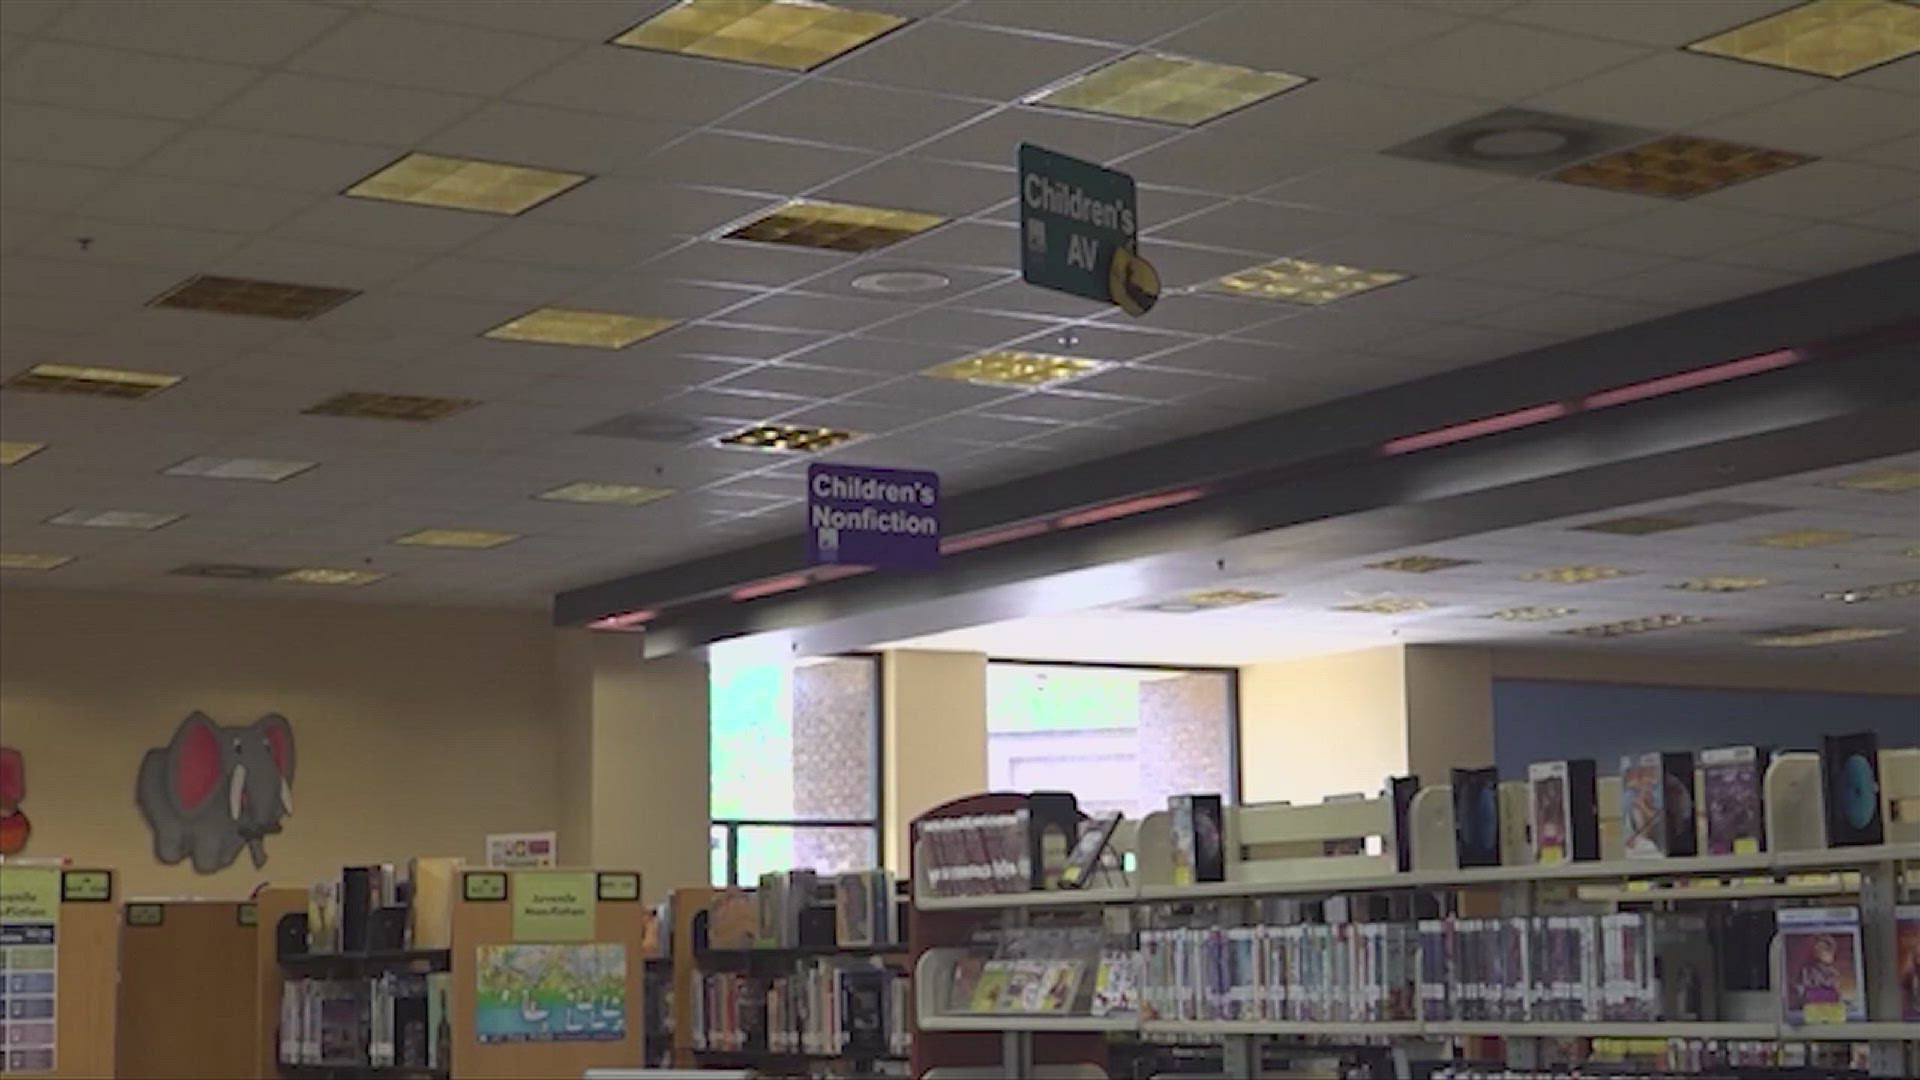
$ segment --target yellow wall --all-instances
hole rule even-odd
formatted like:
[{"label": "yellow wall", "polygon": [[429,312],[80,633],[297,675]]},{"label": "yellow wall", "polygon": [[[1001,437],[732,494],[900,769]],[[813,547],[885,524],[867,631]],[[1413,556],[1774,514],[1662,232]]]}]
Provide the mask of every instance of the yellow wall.
[{"label": "yellow wall", "polygon": [[1240,688],[1242,797],[1245,802],[1289,801],[1296,804],[1317,802],[1328,795],[1356,792],[1371,794],[1380,791],[1387,776],[1404,773],[1409,760],[1405,725],[1407,684],[1405,651],[1395,646],[1242,667]]},{"label": "yellow wall", "polygon": [[1763,690],[1767,689],[1843,693],[1891,693],[1920,694],[1920,664],[1861,664],[1830,656],[1791,656],[1792,650],[1752,650],[1766,655],[1750,659],[1725,658],[1696,660],[1659,655],[1566,649],[1518,649],[1462,650],[1445,649],[1436,651],[1486,652],[1492,678],[1590,681]]},{"label": "yellow wall", "polygon": [[986,656],[976,653],[899,650],[882,653],[885,813],[889,825],[883,857],[887,867],[904,876],[909,864],[906,840],[912,818],[951,799],[984,791],[987,785]]},{"label": "yellow wall", "polygon": [[[24,752],[28,788],[23,807],[34,827],[27,853],[119,868],[124,895],[243,896],[262,880],[302,885],[352,862],[401,861],[414,854],[453,854],[480,861],[485,833],[557,828],[559,821],[553,633],[543,613],[382,606],[320,602],[7,590],[0,598],[0,740]],[[216,875],[197,875],[188,863],[164,867],[153,858],[149,833],[135,802],[135,779],[145,750],[165,745],[180,720],[197,708],[221,724],[244,724],[271,710],[290,718],[296,742],[295,815],[266,844],[269,861],[257,871],[246,853]]]}]

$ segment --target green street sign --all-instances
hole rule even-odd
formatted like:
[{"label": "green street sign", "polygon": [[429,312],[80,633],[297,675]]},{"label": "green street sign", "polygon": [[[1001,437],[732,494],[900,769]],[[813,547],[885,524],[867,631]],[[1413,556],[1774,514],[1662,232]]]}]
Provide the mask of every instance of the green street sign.
[{"label": "green street sign", "polygon": [[1157,273],[1137,252],[1138,215],[1135,185],[1132,176],[1029,144],[1020,145],[1018,159],[1023,279],[1028,283],[1101,302],[1117,304],[1136,317],[1152,307],[1161,289]]}]

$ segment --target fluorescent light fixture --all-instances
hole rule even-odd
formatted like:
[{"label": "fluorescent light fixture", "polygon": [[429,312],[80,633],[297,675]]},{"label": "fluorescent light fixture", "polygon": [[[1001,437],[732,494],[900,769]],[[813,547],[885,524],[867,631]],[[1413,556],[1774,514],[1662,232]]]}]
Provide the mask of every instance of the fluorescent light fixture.
[{"label": "fluorescent light fixture", "polygon": [[588,629],[608,631],[633,631],[643,629],[645,623],[656,617],[656,612],[643,609],[607,615],[584,624]]},{"label": "fluorescent light fixture", "polygon": [[1660,614],[1621,621],[1563,630],[1558,633],[1576,636],[1608,638],[1626,636],[1705,623],[1712,620],[1702,616],[1683,614]]},{"label": "fluorescent light fixture", "polygon": [[157,529],[181,519],[184,515],[176,513],[110,509],[106,510],[72,509],[48,519],[49,524],[66,526],[147,530]]},{"label": "fluorescent light fixture", "polygon": [[1814,0],[1690,44],[1688,50],[1840,79],[1920,50],[1920,8],[1891,0]]},{"label": "fluorescent light fixture", "polygon": [[1825,627],[1802,626],[1781,628],[1756,634],[1751,640],[1752,645],[1766,647],[1812,647],[1877,639],[1899,635],[1906,632],[1901,628],[1855,627]]},{"label": "fluorescent light fixture", "polygon": [[1832,545],[1861,539],[1864,534],[1846,530],[1818,528],[1804,528],[1776,532],[1751,538],[1748,542],[1753,545],[1786,549],[1804,549]]},{"label": "fluorescent light fixture", "polygon": [[1283,258],[1225,275],[1208,283],[1206,288],[1238,296],[1280,300],[1297,304],[1318,306],[1405,280],[1408,275],[1394,271],[1365,269],[1293,258]]},{"label": "fluorescent light fixture", "polygon": [[347,196],[435,207],[467,210],[510,216],[522,213],[590,179],[584,174],[422,153],[410,153],[346,189]]},{"label": "fluorescent light fixture", "polygon": [[1107,365],[1097,361],[1073,357],[1008,349],[984,352],[941,364],[926,370],[923,375],[979,384],[1020,388],[1030,388],[1050,386],[1075,379],[1099,370]]},{"label": "fluorescent light fixture", "polygon": [[10,552],[0,551],[0,570],[21,570],[44,571],[52,570],[72,561],[73,556],[68,555],[44,553]]},{"label": "fluorescent light fixture", "polygon": [[470,549],[487,549],[501,546],[520,538],[519,534],[493,531],[443,528],[427,528],[396,538],[393,543],[402,545]]},{"label": "fluorescent light fixture", "polygon": [[16,465],[44,449],[46,444],[42,443],[8,440],[0,440],[0,466],[9,466]]},{"label": "fluorescent light fixture", "polygon": [[1821,595],[1823,599],[1846,603],[1853,603],[1898,598],[1920,597],[1920,578],[1870,586],[1827,591]]},{"label": "fluorescent light fixture", "polygon": [[1144,606],[1136,610],[1164,613],[1190,613],[1236,606],[1276,599],[1279,594],[1260,590],[1231,588],[1190,592],[1176,598]]},{"label": "fluorescent light fixture", "polygon": [[420,422],[430,422],[468,409],[480,403],[472,400],[358,391],[350,391],[335,395],[304,410],[303,414]]},{"label": "fluorescent light fixture", "polygon": [[1531,571],[1522,575],[1522,580],[1560,584],[1580,584],[1629,576],[1637,572],[1616,567],[1595,565],[1568,565]]},{"label": "fluorescent light fixture", "polygon": [[1409,555],[1367,565],[1367,569],[1371,569],[1411,573],[1428,573],[1477,564],[1478,560],[1454,558],[1428,555]]},{"label": "fluorescent light fixture", "polygon": [[1484,617],[1513,622],[1530,622],[1550,620],[1570,616],[1577,613],[1577,609],[1557,606],[1536,606],[1528,605],[1503,609],[1490,613]]},{"label": "fluorescent light fixture", "polygon": [[639,506],[665,498],[674,493],[674,489],[614,483],[576,482],[540,493],[535,497],[543,500],[579,503]]},{"label": "fluorescent light fixture", "polygon": [[1752,575],[1711,575],[1681,582],[1668,587],[1677,590],[1707,593],[1726,593],[1752,590],[1770,586],[1772,582],[1768,577]]},{"label": "fluorescent light fixture", "polygon": [[1150,52],[1137,52],[1026,98],[1026,103],[1084,112],[1190,126],[1198,125],[1304,84],[1310,80],[1290,73],[1261,71],[1244,67]]},{"label": "fluorescent light fixture", "polygon": [[1126,498],[1063,514],[1053,522],[1057,528],[1074,528],[1173,507],[1198,500],[1206,496],[1210,489],[1205,487],[1191,487]]},{"label": "fluorescent light fixture", "polygon": [[853,432],[830,428],[776,423],[760,423],[719,437],[716,443],[726,446],[778,452],[813,453],[844,443],[855,437]]},{"label": "fluorescent light fixture", "polygon": [[279,482],[316,467],[317,462],[279,459],[202,456],[196,456],[185,460],[164,470],[165,475],[267,482]]},{"label": "fluorescent light fixture", "polygon": [[862,11],[808,0],[684,0],[612,39],[612,44],[695,56],[728,60],[803,72],[851,51],[907,23],[907,18],[887,13]]},{"label": "fluorescent light fixture", "polygon": [[143,399],[181,382],[182,376],[168,374],[99,367],[61,364],[36,364],[7,381],[6,386],[11,389],[110,397],[131,400]]},{"label": "fluorescent light fixture", "polygon": [[377,571],[316,567],[291,569],[279,574],[276,580],[289,583],[328,586],[361,586],[382,580],[389,575]]},{"label": "fluorescent light fixture", "polygon": [[1559,402],[1524,408],[1390,440],[1381,446],[1381,453],[1389,456],[1423,450],[1515,429],[1560,418],[1568,413],[1567,407]]},{"label": "fluorescent light fixture", "polygon": [[547,307],[535,310],[486,331],[482,336],[494,339],[617,350],[654,336],[678,324],[676,319],[608,312]]},{"label": "fluorescent light fixture", "polygon": [[209,275],[197,275],[187,279],[151,301],[151,306],[302,321],[313,319],[359,295],[360,290]]},{"label": "fluorescent light fixture", "polygon": [[1627,403],[1699,387],[1780,368],[1799,361],[1802,357],[1798,350],[1786,349],[1707,366],[1595,393],[1587,397],[1582,404],[1588,408],[1598,408]]},{"label": "fluorescent light fixture", "polygon": [[1816,160],[1813,156],[1694,136],[1672,135],[1569,166],[1552,174],[1553,180],[1623,193],[1687,199]]},{"label": "fluorescent light fixture", "polygon": [[797,199],[789,201],[725,233],[722,238],[851,252],[867,252],[891,245],[942,224],[946,218],[914,211],[870,207],[821,201]]},{"label": "fluorescent light fixture", "polygon": [[1920,490],[1920,469],[1889,468],[1854,474],[1828,481],[1826,485],[1851,490],[1888,494],[1897,494]]},{"label": "fluorescent light fixture", "polygon": [[1433,606],[1430,601],[1417,598],[1393,596],[1382,596],[1349,604],[1337,606],[1334,610],[1347,612],[1389,615],[1425,610]]}]

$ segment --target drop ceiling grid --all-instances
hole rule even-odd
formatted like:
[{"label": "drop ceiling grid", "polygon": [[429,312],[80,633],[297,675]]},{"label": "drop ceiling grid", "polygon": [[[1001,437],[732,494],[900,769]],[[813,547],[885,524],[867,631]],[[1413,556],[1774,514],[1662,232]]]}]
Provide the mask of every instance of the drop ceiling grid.
[{"label": "drop ceiling grid", "polygon": [[[1068,391],[986,402],[953,411],[910,405],[882,414],[870,402],[911,395],[919,380],[909,369],[870,373],[862,363],[834,364],[837,348],[890,348],[886,322],[907,326],[949,312],[976,322],[982,314],[1028,319],[1024,329],[1005,338],[929,345],[954,356],[986,344],[1044,347],[1064,330],[1091,340],[1114,319],[1017,286],[998,251],[1011,245],[996,239],[977,255],[957,247],[951,257],[925,260],[947,271],[975,270],[965,285],[929,303],[908,303],[772,356],[730,357],[743,363],[687,370],[685,383],[662,385],[626,378],[616,357],[528,357],[513,375],[486,370],[496,360],[473,337],[502,312],[513,313],[549,297],[563,299],[603,291],[591,274],[639,275],[641,283],[621,290],[636,303],[678,295],[690,298],[680,310],[700,321],[657,339],[663,351],[672,349],[676,334],[692,336],[776,297],[831,296],[852,266],[914,262],[914,244],[860,259],[821,259],[811,274],[801,263],[789,280],[730,279],[726,266],[760,259],[759,251],[701,238],[736,214],[720,209],[722,201],[742,212],[781,196],[831,190],[894,166],[940,176],[942,158],[1011,179],[1006,146],[994,154],[994,144],[1037,129],[1095,156],[1177,164],[1185,148],[1267,125],[1312,136],[1320,129],[1299,127],[1298,112],[1313,100],[1286,95],[1197,132],[1041,110],[935,86],[933,98],[954,122],[914,130],[921,138],[890,147],[845,147],[837,136],[797,138],[754,128],[753,116],[814,86],[832,88],[854,102],[863,91],[880,101],[889,91],[876,89],[918,76],[880,54],[908,48],[915,33],[1003,48],[1028,41],[1036,55],[1082,60],[1054,72],[1055,78],[1104,62],[1138,43],[1167,45],[1231,37],[1234,20],[1283,17],[1273,12],[1249,15],[1240,5],[1193,4],[1190,15],[1163,25],[1164,12],[1139,15],[1111,40],[1046,23],[1037,5],[911,4],[922,23],[868,49],[801,76],[775,75],[731,65],[607,49],[578,22],[568,34],[536,39],[525,55],[543,62],[480,86],[464,71],[343,70],[337,44],[330,62],[325,45],[379,25],[431,40],[432,26],[461,24],[445,32],[483,48],[505,45],[507,34],[526,34],[529,20],[469,5],[416,19],[421,9],[389,4],[380,15],[337,6],[295,5],[285,8],[286,25],[253,13],[251,37],[223,41],[216,56],[211,36],[188,28],[169,35],[133,35],[94,16],[87,30],[76,8],[64,7],[41,22],[14,16],[29,38],[9,59],[9,73],[30,48],[44,45],[100,59],[101,49],[125,53],[134,71],[173,69],[186,62],[217,65],[235,86],[228,98],[185,104],[102,101],[100,88],[69,86],[53,95],[28,89],[29,97],[66,97],[68,102],[22,101],[13,104],[74,129],[63,144],[45,150],[29,147],[28,157],[65,157],[66,161],[19,161],[9,165],[66,170],[24,189],[29,208],[10,212],[9,233],[32,236],[30,258],[87,265],[59,238],[80,228],[105,233],[93,262],[174,277],[196,267],[182,249],[205,248],[207,267],[301,280],[323,277],[373,290],[314,328],[361,333],[360,345],[317,342],[308,328],[273,328],[251,341],[219,344],[190,359],[177,341],[163,347],[151,334],[177,335],[171,327],[155,330],[169,313],[146,312],[119,322],[117,355],[150,356],[154,368],[192,370],[196,376],[169,394],[182,406],[206,403],[205,415],[235,403],[258,403],[260,424],[222,433],[217,445],[234,454],[290,436],[311,442],[314,457],[331,458],[334,440],[374,441],[401,454],[442,455],[463,449],[474,453],[475,468],[503,459],[499,446],[571,445],[603,441],[564,434],[558,422],[454,426],[438,431],[372,433],[364,423],[267,417],[267,403],[284,400],[263,386],[312,386],[296,372],[301,355],[348,365],[320,372],[371,378],[381,364],[355,358],[408,352],[408,365],[391,378],[424,389],[443,377],[442,392],[537,393],[519,376],[607,383],[609,405],[648,406],[638,395],[700,394],[759,377],[802,391],[786,374],[797,362],[849,373],[813,394],[778,401],[791,405],[779,414],[831,420],[837,410],[854,416],[892,416],[900,424],[871,434],[904,446],[951,415],[961,431],[984,430],[1003,417],[1019,417],[1032,431],[1002,446],[985,443],[954,465],[957,485],[978,483],[1144,441],[1128,420],[1152,413],[1162,429],[1221,425],[1248,416],[1247,409],[1216,406],[1222,398],[1254,398],[1269,393],[1258,365],[1183,369],[1177,357],[1212,348],[1258,349],[1263,339],[1285,343],[1302,311],[1280,307],[1175,295],[1163,311],[1183,305],[1190,311],[1158,349],[1120,358],[1141,374],[1132,393],[1098,396]],[[670,159],[676,147],[695,142],[836,160],[848,166],[801,186],[784,185],[749,176],[747,187],[702,183],[686,188],[658,188],[679,211],[665,228],[613,229],[629,248],[616,247],[596,266],[582,267],[552,246],[567,244],[566,198],[517,219],[498,221],[455,212],[359,203],[327,195],[408,146],[483,149],[490,130],[499,147],[541,147],[556,155],[600,153],[602,179],[583,187],[646,178],[646,162]],[[1351,392],[1618,323],[1670,310],[1581,292],[1664,266],[1675,274],[1690,273],[1681,258],[1655,266],[1618,260],[1604,225],[1577,231],[1588,255],[1570,287],[1504,292],[1472,318],[1413,304],[1408,327],[1452,335],[1451,342],[1425,345],[1412,356],[1367,355],[1378,343],[1350,342],[1315,322],[1316,348],[1287,355],[1296,375],[1329,391]],[[1391,11],[1406,18],[1392,36],[1347,40],[1342,27],[1312,16],[1295,42],[1318,36],[1345,41],[1345,49],[1319,47],[1303,71],[1320,77],[1325,100],[1351,103],[1368,143],[1358,146],[1318,145],[1309,137],[1281,141],[1295,157],[1310,160],[1303,181],[1337,167],[1364,169],[1381,147],[1396,123],[1410,122],[1387,107],[1414,97],[1389,85],[1402,78],[1355,71],[1383,51],[1413,49],[1443,39],[1482,49],[1539,20],[1493,5],[1425,11],[1376,3],[1366,19]],[[1182,275],[1169,283],[1183,289],[1239,261],[1292,253],[1299,220],[1326,220],[1353,231],[1447,228],[1424,217],[1492,191],[1524,191],[1543,186],[1529,180],[1472,184],[1430,207],[1325,205],[1286,192],[1293,179],[1243,171],[1224,185],[1238,194],[1142,171],[1147,206],[1159,190],[1172,209],[1154,226],[1163,233],[1229,208],[1280,215],[1271,244],[1169,246],[1167,263]],[[81,280],[56,284],[45,275],[24,273],[32,264],[5,264],[0,289],[10,295],[3,364],[17,369],[12,312],[19,304],[51,311],[71,300],[71,314],[53,320],[65,359],[98,354],[105,339],[86,332],[98,323]],[[568,72],[617,67],[636,73],[649,63],[686,74],[714,93],[685,94],[727,104],[710,115],[672,116],[672,102],[587,100],[566,89]],[[1577,262],[1583,253],[1557,230],[1541,239],[1538,226],[1511,238],[1497,227],[1456,231],[1455,241],[1484,243],[1483,256],[1427,274],[1434,284],[1527,279],[1522,269],[1502,267],[1506,253],[1544,239],[1560,255]],[[1606,74],[1594,61],[1638,62],[1651,43],[1635,43],[1623,53],[1614,36],[1585,27],[1549,27],[1541,47],[1557,44],[1591,59],[1586,67],[1566,66],[1567,82]],[[273,95],[300,86],[328,86],[363,106],[380,103],[381,124],[371,129],[340,124],[354,110],[271,115],[263,111]],[[234,177],[205,172],[217,149],[253,170],[241,177],[254,204],[249,229],[238,232],[209,217]],[[1823,246],[1771,280],[1783,281],[1885,255],[1884,234],[1872,252],[1831,232],[1816,238]],[[1005,236],[1012,200],[991,198],[977,205],[962,185],[953,194],[975,209],[926,241],[965,225]],[[770,476],[780,463],[737,453],[727,469],[691,473],[695,486],[721,483],[736,475]],[[1442,110],[1485,110],[1501,100],[1457,92],[1421,95],[1435,104],[1413,113],[1424,123]],[[1858,126],[1883,147],[1900,136],[1896,114],[1889,110]],[[1818,218],[1781,215],[1772,203],[1751,219],[1778,223],[1788,236],[1809,231]],[[1684,56],[1689,76],[1712,82],[1711,70],[1731,62]],[[1549,301],[1561,305],[1553,323],[1537,326],[1519,315]],[[1667,208],[1684,217],[1699,204],[1675,206],[1644,200],[1647,215]],[[540,227],[562,231],[539,239],[496,240]],[[166,196],[144,194],[130,202],[113,192],[131,190],[129,180]],[[1885,207],[1873,196],[1863,205],[1848,204],[1848,218]],[[437,321],[440,337],[408,333],[422,319]],[[90,207],[103,208],[121,219],[67,216]],[[1336,251],[1342,237],[1324,237],[1306,250]],[[633,151],[594,144],[632,136]],[[962,54],[960,63],[988,63],[992,55]],[[1251,157],[1244,169],[1277,167],[1275,162]],[[852,378],[872,373],[872,385],[852,390]],[[1864,92],[1899,100],[1888,84]],[[22,141],[11,138],[0,153],[11,158]],[[1733,250],[1734,240],[1689,255]],[[36,426],[31,412],[16,422],[24,432]],[[624,458],[617,452],[605,458],[608,472]],[[275,152],[245,154],[249,142]],[[241,492],[233,499],[265,498],[264,493]],[[567,406],[592,400],[585,392],[570,399]],[[311,83],[310,79],[343,77],[347,82]],[[301,169],[274,168],[275,162],[297,162]],[[134,117],[139,108],[169,115]],[[553,44],[562,35],[574,44],[570,49]],[[1100,154],[1102,140],[1120,153]],[[631,453],[650,455],[653,448],[626,448]],[[1005,24],[994,22],[994,11],[1007,13]],[[650,136],[670,140],[648,147]],[[253,73],[241,84],[237,69]],[[666,271],[657,281],[648,267]],[[1461,295],[1451,285],[1441,295]]]}]

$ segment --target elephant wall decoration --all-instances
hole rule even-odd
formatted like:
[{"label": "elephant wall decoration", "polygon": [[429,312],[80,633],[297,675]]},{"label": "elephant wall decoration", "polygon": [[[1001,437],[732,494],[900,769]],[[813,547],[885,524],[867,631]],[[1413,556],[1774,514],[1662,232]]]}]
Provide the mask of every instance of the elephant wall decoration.
[{"label": "elephant wall decoration", "polygon": [[137,778],[136,801],[152,832],[155,856],[161,863],[172,865],[190,857],[197,873],[214,873],[232,864],[244,847],[257,869],[266,863],[265,837],[282,831],[281,821],[293,813],[292,787],[295,773],[294,737],[289,720],[278,714],[267,714],[248,726],[219,726],[198,710],[181,722],[167,745],[146,751]]}]

